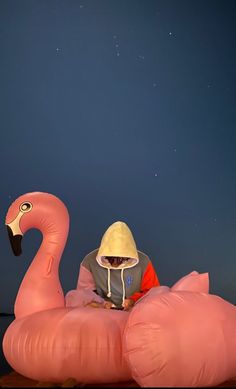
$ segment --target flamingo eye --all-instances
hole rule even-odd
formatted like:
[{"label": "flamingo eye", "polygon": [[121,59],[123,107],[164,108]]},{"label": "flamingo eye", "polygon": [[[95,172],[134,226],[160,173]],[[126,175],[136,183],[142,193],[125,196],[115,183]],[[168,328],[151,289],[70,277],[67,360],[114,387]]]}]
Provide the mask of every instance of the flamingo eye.
[{"label": "flamingo eye", "polygon": [[25,212],[29,212],[32,208],[32,204],[29,202],[25,202],[21,204],[20,207],[20,211],[21,211],[25,213]]}]

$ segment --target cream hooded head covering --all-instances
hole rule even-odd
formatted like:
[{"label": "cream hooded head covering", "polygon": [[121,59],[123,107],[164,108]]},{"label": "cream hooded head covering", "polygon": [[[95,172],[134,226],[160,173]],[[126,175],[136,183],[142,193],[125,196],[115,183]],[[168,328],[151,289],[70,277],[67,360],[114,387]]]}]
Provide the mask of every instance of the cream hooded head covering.
[{"label": "cream hooded head covering", "polygon": [[[108,269],[108,292],[107,296],[110,297],[111,295],[110,280],[110,269],[121,270],[121,278],[123,286],[123,302],[125,297],[125,290],[123,276],[123,272],[125,268],[129,268],[135,266],[139,261],[139,259],[135,241],[131,232],[129,228],[125,222],[117,221],[110,226],[103,235],[96,259],[99,265],[103,267]],[[113,267],[105,257],[107,256],[122,257],[129,258],[129,260],[123,263],[117,267]]]},{"label": "cream hooded head covering", "polygon": [[135,265],[139,259],[135,241],[131,232],[129,228],[125,222],[117,221],[110,226],[106,231],[103,236],[97,256],[98,263],[101,265],[104,264],[101,257],[111,256],[124,257],[129,258],[135,260]]}]

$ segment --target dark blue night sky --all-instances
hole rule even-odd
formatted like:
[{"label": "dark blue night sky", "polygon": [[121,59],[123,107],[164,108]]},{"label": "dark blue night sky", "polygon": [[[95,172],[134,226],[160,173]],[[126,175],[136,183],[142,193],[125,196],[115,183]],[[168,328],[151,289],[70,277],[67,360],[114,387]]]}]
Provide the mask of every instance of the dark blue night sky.
[{"label": "dark blue night sky", "polygon": [[68,207],[71,222],[67,244],[60,265],[60,278],[65,293],[76,286],[80,262],[86,254],[99,246],[101,237],[110,224],[118,220],[126,222],[133,233],[138,249],[148,254],[152,260],[162,285],[170,286],[190,271],[209,272],[211,292],[236,304],[236,174],[236,111],[235,107],[236,31],[236,2],[232,0],[161,0],[0,0],[0,121],[1,131],[0,154],[1,178],[0,225],[0,312],[12,312],[19,285],[41,242],[41,234],[33,229],[24,236],[22,257],[13,257],[4,224],[6,212],[12,201],[22,194],[33,191],[49,192],[59,197]]}]

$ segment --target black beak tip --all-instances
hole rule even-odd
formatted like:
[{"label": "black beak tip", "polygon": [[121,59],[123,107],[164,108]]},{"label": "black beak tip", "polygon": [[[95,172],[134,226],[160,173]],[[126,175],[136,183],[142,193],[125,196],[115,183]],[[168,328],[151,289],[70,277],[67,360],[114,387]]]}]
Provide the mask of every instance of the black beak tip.
[{"label": "black beak tip", "polygon": [[8,226],[7,225],[7,229],[10,242],[13,252],[15,256],[20,256],[22,253],[21,245],[22,235],[13,235],[11,228]]}]

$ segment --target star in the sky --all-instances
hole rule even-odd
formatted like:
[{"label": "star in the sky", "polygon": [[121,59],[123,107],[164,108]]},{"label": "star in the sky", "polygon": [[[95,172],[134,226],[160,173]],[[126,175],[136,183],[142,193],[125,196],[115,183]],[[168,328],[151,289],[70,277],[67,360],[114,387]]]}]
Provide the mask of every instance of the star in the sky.
[{"label": "star in the sky", "polygon": [[157,85],[157,83],[154,82],[153,85],[154,89]]},{"label": "star in the sky", "polygon": [[56,49],[57,53],[61,50],[61,49],[57,47]]},{"label": "star in the sky", "polygon": [[175,148],[172,150],[175,152],[178,150]]},{"label": "star in the sky", "polygon": [[138,55],[138,58],[144,60],[144,56],[142,55]]},{"label": "star in the sky", "polygon": [[157,177],[158,177],[158,173],[155,173],[154,176]]},{"label": "star in the sky", "polygon": [[172,32],[170,30],[169,35],[170,36],[172,36]]},{"label": "star in the sky", "polygon": [[[117,43],[115,44],[116,52],[116,56],[120,56],[119,48],[119,44]],[[115,39],[116,39],[116,35],[112,37],[114,38]]]}]

